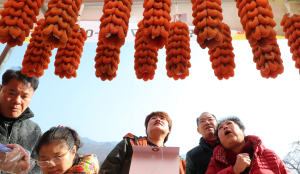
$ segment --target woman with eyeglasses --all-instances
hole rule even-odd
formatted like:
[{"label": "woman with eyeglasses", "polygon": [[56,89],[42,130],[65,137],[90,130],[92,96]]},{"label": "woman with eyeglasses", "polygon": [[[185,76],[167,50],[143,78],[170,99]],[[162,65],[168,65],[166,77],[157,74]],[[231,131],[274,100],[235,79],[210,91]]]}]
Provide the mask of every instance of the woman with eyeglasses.
[{"label": "woman with eyeglasses", "polygon": [[82,156],[80,156],[76,153],[81,146],[80,139],[76,131],[68,127],[59,126],[61,127],[53,127],[42,135],[38,142],[36,147],[36,151],[39,156],[37,163],[41,168],[44,174],[67,174],[80,173],[91,174],[98,173],[99,167],[99,163],[97,158],[94,154]]}]

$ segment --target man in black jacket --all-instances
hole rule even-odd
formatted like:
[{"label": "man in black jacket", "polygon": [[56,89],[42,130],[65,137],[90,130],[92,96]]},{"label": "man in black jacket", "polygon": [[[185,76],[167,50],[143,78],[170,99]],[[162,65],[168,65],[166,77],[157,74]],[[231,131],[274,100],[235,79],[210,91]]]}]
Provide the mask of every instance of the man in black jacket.
[{"label": "man in black jacket", "polygon": [[196,120],[197,124],[197,129],[198,133],[202,135],[202,138],[200,140],[199,145],[195,147],[188,152],[187,151],[186,160],[186,174],[205,174],[211,158],[213,155],[213,151],[214,149],[217,145],[216,139],[214,135],[215,130],[217,126],[217,123],[216,118],[214,115],[207,112],[203,112]]},{"label": "man in black jacket", "polygon": [[[38,140],[41,135],[41,130],[39,126],[35,123],[30,120],[34,115],[28,106],[29,106],[32,97],[39,84],[39,80],[35,77],[28,77],[27,75],[23,75],[20,70],[7,70],[2,77],[2,85],[0,85],[0,143],[7,145],[10,147],[17,147],[11,144],[17,144],[21,146],[19,154],[21,154],[22,148],[30,152],[32,158],[37,160],[38,157],[34,150],[36,144]],[[30,166],[24,166],[24,164],[17,160],[15,163],[17,167],[14,167],[14,173],[25,173],[27,172],[31,174],[43,174],[39,166],[36,164],[32,170]],[[11,172],[11,169],[7,170],[7,160],[0,160],[0,174],[6,174],[6,172]],[[0,156],[8,155],[10,153],[5,154],[2,152],[0,152]],[[21,155],[20,160],[25,159],[25,155],[23,156]],[[28,152],[26,160],[30,158]],[[18,169],[21,165],[22,169]],[[17,148],[13,150],[15,152]]]}]

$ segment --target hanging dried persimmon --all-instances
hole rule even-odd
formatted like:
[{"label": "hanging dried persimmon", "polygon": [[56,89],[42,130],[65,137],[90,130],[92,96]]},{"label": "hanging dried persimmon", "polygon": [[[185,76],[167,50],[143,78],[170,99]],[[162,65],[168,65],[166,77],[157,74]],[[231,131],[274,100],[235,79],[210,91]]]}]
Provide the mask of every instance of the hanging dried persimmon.
[{"label": "hanging dried persimmon", "polygon": [[43,27],[42,29],[41,23],[45,20],[44,19],[40,19],[37,23],[37,25],[34,29],[33,33],[31,34],[31,38],[27,47],[27,49],[25,53],[24,58],[22,62],[22,66],[21,73],[26,74],[30,77],[34,76],[38,78],[42,76],[44,73],[44,69],[48,69],[48,65],[50,62],[50,58],[52,55],[51,51],[53,48],[53,46],[48,44],[44,43],[42,38],[41,36]]},{"label": "hanging dried persimmon", "polygon": [[54,64],[55,66],[55,70],[54,74],[60,76],[58,77],[62,78],[66,77],[68,79],[72,78],[72,77],[76,78],[77,77],[77,73],[76,71],[79,67],[81,56],[82,58],[83,47],[87,38],[87,34],[83,28],[81,28],[77,23],[73,28],[71,36],[68,40],[65,47],[59,47],[56,55]]},{"label": "hanging dried persimmon", "polygon": [[138,79],[143,79],[144,81],[153,80],[157,67],[156,63],[158,62],[157,55],[158,57],[158,51],[156,47],[150,47],[144,39],[143,34],[143,20],[141,20],[138,24],[138,29],[136,33],[135,44],[135,53],[134,58],[135,56],[134,64],[134,68]]},{"label": "hanging dried persimmon", "polygon": [[97,53],[94,60],[95,60],[95,69],[96,69],[95,73],[96,77],[100,78],[103,81],[108,80],[110,81],[114,79],[117,75],[116,71],[118,70],[118,65],[120,61],[119,56],[120,52],[120,48],[112,45],[107,45],[103,43],[99,35],[99,40],[97,44],[98,46],[96,51]]},{"label": "hanging dried persimmon", "polygon": [[221,45],[223,41],[222,38],[222,34],[223,26],[222,22],[223,18],[221,5],[221,1],[219,0],[191,0],[192,4],[193,4],[192,8],[193,12],[192,14],[194,18],[193,23],[195,27],[194,32],[196,36],[197,34],[197,41],[201,48],[204,49],[207,47],[212,50],[215,46],[217,46]]},{"label": "hanging dried persimmon", "polygon": [[234,77],[234,70],[236,66],[234,60],[235,54],[233,53],[232,40],[230,28],[227,24],[223,23],[223,42],[221,45],[209,50],[210,60],[212,63],[212,67],[214,70],[215,75],[220,81],[224,78],[228,80],[230,77]]},{"label": "hanging dried persimmon", "polygon": [[277,32],[273,29],[276,25],[275,21],[273,19],[274,17],[271,6],[269,4],[268,0],[256,0],[252,1],[244,0],[236,0],[236,5],[238,9],[238,14],[241,20],[241,23],[245,32],[246,32],[246,37],[249,42],[251,47],[255,50],[258,46],[263,48],[267,46],[276,42],[276,36]]},{"label": "hanging dried persimmon", "polygon": [[276,41],[275,43],[269,45],[263,48],[261,47],[257,47],[255,50],[253,47],[252,51],[254,56],[253,55],[253,60],[256,64],[257,71],[258,70],[260,70],[261,76],[268,79],[269,78],[275,78],[280,74],[282,74],[284,70],[283,61],[281,58],[281,54],[280,51],[279,46]]},{"label": "hanging dried persimmon", "polygon": [[285,33],[285,38],[288,39],[288,46],[290,47],[290,51],[292,54],[292,58],[294,62],[295,60],[295,66],[298,70],[299,68],[299,75],[300,73],[300,15],[296,14],[295,14],[290,17],[289,14],[285,14],[281,22],[281,26],[283,26],[283,30]]},{"label": "hanging dried persimmon", "polygon": [[17,45],[22,46],[24,41],[26,37],[28,37],[30,33],[30,29],[33,29],[33,23],[37,23],[36,16],[39,15],[39,10],[42,6],[44,2],[44,0],[21,0],[23,1],[15,0],[9,0],[3,5],[4,9],[0,12],[1,16],[0,23],[0,42],[4,44],[6,42],[8,46],[13,47]]},{"label": "hanging dried persimmon", "polygon": [[42,23],[43,29],[42,37],[45,43],[50,44],[51,44],[56,48],[61,47],[65,47],[69,38],[71,37],[72,32],[72,28],[75,27],[75,24],[77,20],[79,10],[82,3],[82,0],[50,0],[48,4],[48,8],[44,16],[45,16],[45,21]]},{"label": "hanging dried persimmon", "polygon": [[170,28],[170,24],[169,22],[171,19],[170,12],[171,0],[144,0],[143,8],[145,9],[143,15],[144,17],[143,22],[144,20],[143,27],[144,25],[143,33],[143,37],[144,39],[150,47],[154,48],[155,47],[159,49],[163,48],[167,43],[168,41],[168,37]]},{"label": "hanging dried persimmon", "polygon": [[125,42],[125,38],[127,35],[129,21],[132,3],[132,0],[123,0],[119,1],[109,0],[105,0],[105,2],[103,8],[103,14],[100,19],[101,22],[100,27],[99,37],[103,42],[104,44],[108,45],[112,45],[116,47],[121,47]]},{"label": "hanging dried persimmon", "polygon": [[185,79],[189,74],[189,68],[191,67],[190,58],[191,58],[190,53],[191,52],[190,47],[190,42],[189,44],[190,39],[189,35],[188,26],[184,23],[180,21],[175,21],[177,22],[172,22],[170,25],[170,31],[168,39],[168,43],[166,47],[166,60],[167,64],[166,65],[167,73],[168,77],[172,78],[175,80],[181,79]]}]

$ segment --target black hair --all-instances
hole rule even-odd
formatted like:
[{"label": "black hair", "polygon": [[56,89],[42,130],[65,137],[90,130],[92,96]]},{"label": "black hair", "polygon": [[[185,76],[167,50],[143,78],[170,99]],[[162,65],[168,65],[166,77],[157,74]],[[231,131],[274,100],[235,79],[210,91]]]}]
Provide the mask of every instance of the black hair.
[{"label": "black hair", "polygon": [[217,141],[220,142],[218,135],[219,126],[223,123],[227,121],[231,121],[235,122],[242,131],[246,131],[244,130],[246,129],[243,123],[238,117],[234,116],[230,116],[223,118],[219,121],[216,129],[215,130],[215,137],[217,137]]},{"label": "black hair", "polygon": [[33,87],[34,91],[38,88],[39,83],[39,79],[34,76],[32,77],[27,76],[26,74],[22,74],[20,68],[16,68],[18,69],[9,69],[3,74],[2,79],[2,85],[4,86],[8,84],[10,80],[14,78],[19,79],[17,80],[24,82],[22,83],[28,87],[30,87],[29,84]]},{"label": "black hair", "polygon": [[[39,154],[39,152],[42,146],[48,144],[53,143],[62,144],[60,143],[65,143],[69,148],[75,145],[76,146],[76,150],[78,153],[78,149],[83,146],[82,145],[80,138],[77,132],[74,130],[68,127],[63,128],[61,127],[52,127],[41,136],[35,148],[36,153]],[[73,165],[77,164],[79,160],[79,157],[76,153],[73,163]]]},{"label": "black hair", "polygon": [[199,117],[196,118],[197,128],[199,126],[199,122],[198,122],[200,117],[205,114],[207,114],[211,115],[215,118],[216,122],[217,120],[214,114],[212,114],[208,112],[205,112],[201,113]]}]

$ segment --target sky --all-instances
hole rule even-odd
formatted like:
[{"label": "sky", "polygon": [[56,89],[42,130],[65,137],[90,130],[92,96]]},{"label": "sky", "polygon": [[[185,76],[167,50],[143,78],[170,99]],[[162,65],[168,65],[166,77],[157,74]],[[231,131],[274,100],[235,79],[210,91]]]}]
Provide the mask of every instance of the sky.
[{"label": "sky", "polygon": [[[246,135],[258,135],[267,147],[274,150],[282,159],[289,150],[288,145],[294,141],[300,140],[299,131],[299,117],[300,81],[299,70],[295,68],[286,39],[278,40],[285,69],[283,74],[274,79],[266,79],[262,78],[253,61],[253,54],[247,40],[233,40],[236,68],[234,77],[227,80],[218,80],[215,76],[209,60],[208,50],[201,49],[197,42],[191,41],[191,63],[190,74],[186,79],[176,81],[166,75],[165,49],[161,49],[158,54],[158,63],[154,80],[145,82],[136,78],[134,67],[134,42],[128,42],[121,48],[120,61],[117,77],[111,81],[102,81],[95,76],[94,60],[97,42],[89,42],[85,44],[76,78],[70,79],[61,79],[54,74],[54,64],[56,49],[52,51],[53,55],[48,69],[40,79],[40,84],[33,97],[30,106],[35,115],[32,120],[40,126],[43,132],[54,126],[62,125],[71,127],[77,131],[79,135],[100,142],[121,141],[123,136],[129,133],[139,136],[145,136],[144,121],[147,115],[154,111],[163,111],[168,113],[174,123],[166,146],[180,147],[180,154],[184,154],[189,150],[198,145],[200,136],[197,131],[196,118],[204,111],[212,113],[219,119],[231,115],[238,116],[246,126]],[[27,47],[27,43],[20,47],[16,47],[1,74],[10,68],[21,66],[23,57]],[[0,50],[4,49],[5,45],[1,44]]]}]

